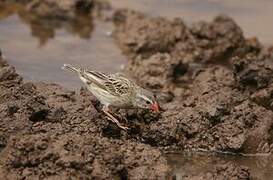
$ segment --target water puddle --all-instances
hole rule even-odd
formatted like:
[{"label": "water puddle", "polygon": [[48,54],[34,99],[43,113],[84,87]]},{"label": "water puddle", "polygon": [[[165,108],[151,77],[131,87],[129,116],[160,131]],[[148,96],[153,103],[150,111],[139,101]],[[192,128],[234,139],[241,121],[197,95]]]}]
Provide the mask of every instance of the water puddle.
[{"label": "water puddle", "polygon": [[119,72],[122,64],[126,62],[125,56],[123,56],[111,37],[106,35],[113,30],[112,24],[100,21],[94,21],[91,17],[81,16],[72,21],[64,21],[53,19],[38,19],[32,14],[20,10],[20,7],[6,7],[0,14],[0,40],[1,48],[9,63],[16,67],[17,72],[27,81],[38,81],[58,83],[70,89],[77,89],[82,85],[78,78],[68,73],[61,70],[61,66],[65,63],[73,64],[104,72]]},{"label": "water puddle", "polygon": [[173,169],[173,174],[176,180],[181,180],[185,177],[189,177],[196,178],[206,174],[212,172],[216,165],[224,165],[229,163],[233,163],[237,165],[242,166],[248,167],[251,175],[254,179],[269,180],[273,179],[273,155],[255,155],[251,156],[231,155],[218,154],[212,153],[213,154],[202,152],[183,152],[185,153],[173,154],[167,154],[167,159],[168,157],[169,162]]}]

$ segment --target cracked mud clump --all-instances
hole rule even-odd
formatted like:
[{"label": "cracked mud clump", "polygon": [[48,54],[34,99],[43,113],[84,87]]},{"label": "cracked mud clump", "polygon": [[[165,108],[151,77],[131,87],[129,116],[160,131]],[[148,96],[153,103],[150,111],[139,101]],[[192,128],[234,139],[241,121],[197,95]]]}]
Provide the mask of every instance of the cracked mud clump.
[{"label": "cracked mud clump", "polygon": [[143,143],[135,142],[121,138],[106,137],[104,130],[111,134],[111,130],[121,132],[100,115],[92,104],[94,98],[84,90],[79,94],[64,89],[58,85],[52,84],[23,82],[21,77],[17,74],[14,67],[9,66],[2,58],[0,61],[0,95],[1,99],[0,108],[1,127],[0,132],[0,157],[1,161],[0,168],[0,177],[7,179],[14,179],[58,178],[73,177],[79,179],[89,179],[90,177],[103,179],[122,178],[131,178],[136,179],[153,177],[154,178],[164,178],[170,170],[166,160],[159,150]]},{"label": "cracked mud clump", "polygon": [[[113,19],[116,27],[114,37],[119,46],[128,58],[128,63],[124,71],[132,73],[133,78],[145,87],[157,90],[158,95],[172,94],[172,98],[164,101],[164,97],[161,106],[165,110],[157,120],[152,121],[140,131],[137,132],[137,136],[141,136],[146,143],[166,149],[200,149],[204,150],[243,153],[272,153],[272,129],[273,125],[272,98],[273,58],[272,50],[264,48],[255,38],[249,39],[245,38],[241,29],[232,19],[226,16],[218,16],[211,22],[200,22],[187,27],[181,19],[168,20],[164,18],[149,17],[141,13],[124,9],[116,11]],[[136,123],[138,119],[130,121]],[[263,145],[267,148],[259,148]]]}]

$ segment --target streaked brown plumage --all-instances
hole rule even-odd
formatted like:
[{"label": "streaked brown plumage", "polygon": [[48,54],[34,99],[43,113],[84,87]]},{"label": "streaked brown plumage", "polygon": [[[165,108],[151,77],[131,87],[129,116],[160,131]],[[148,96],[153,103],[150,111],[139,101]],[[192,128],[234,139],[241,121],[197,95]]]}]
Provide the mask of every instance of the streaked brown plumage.
[{"label": "streaked brown plumage", "polygon": [[79,78],[83,81],[87,88],[93,95],[97,97],[99,101],[103,104],[103,112],[115,123],[121,128],[125,130],[129,128],[121,125],[117,119],[109,112],[109,107],[113,106],[117,108],[135,108],[150,109],[156,112],[160,110],[157,102],[154,96],[150,91],[146,90],[127,78],[123,75],[118,73],[112,74],[107,75],[103,73],[80,68],[77,68],[73,66],[68,64],[64,64],[63,69],[69,70],[78,74]]}]

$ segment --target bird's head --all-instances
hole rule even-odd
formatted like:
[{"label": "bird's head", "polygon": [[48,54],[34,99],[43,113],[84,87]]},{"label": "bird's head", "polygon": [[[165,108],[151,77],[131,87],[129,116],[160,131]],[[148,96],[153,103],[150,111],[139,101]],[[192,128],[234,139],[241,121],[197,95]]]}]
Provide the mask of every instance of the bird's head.
[{"label": "bird's head", "polygon": [[159,112],[159,105],[154,94],[151,92],[142,88],[139,88],[136,92],[135,99],[134,97],[133,104],[134,106],[140,108],[145,109],[149,109],[155,112]]}]

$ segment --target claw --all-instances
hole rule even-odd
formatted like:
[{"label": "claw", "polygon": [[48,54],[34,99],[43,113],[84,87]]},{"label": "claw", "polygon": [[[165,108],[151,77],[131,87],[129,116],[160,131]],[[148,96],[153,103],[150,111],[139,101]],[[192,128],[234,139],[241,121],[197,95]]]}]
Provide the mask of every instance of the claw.
[{"label": "claw", "polygon": [[126,131],[126,130],[130,129],[128,127],[121,125],[119,121],[110,113],[108,107],[103,107],[102,110],[108,117],[108,119],[112,121],[114,123],[120,128]]},{"label": "claw", "polygon": [[107,117],[108,119],[114,123],[120,128],[126,131],[126,130],[130,129],[126,126],[121,125],[118,121],[118,124],[115,120],[114,122],[110,117]]},{"label": "claw", "polygon": [[265,143],[262,148],[262,152],[264,153],[268,153],[270,149],[269,150],[269,146],[268,143]]}]

